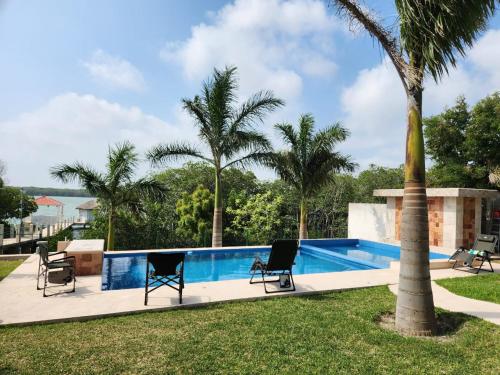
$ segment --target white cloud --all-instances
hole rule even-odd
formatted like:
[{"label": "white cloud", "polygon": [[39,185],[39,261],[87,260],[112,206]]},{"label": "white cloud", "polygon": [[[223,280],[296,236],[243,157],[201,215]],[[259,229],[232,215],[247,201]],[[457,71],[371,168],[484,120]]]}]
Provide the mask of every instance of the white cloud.
[{"label": "white cloud", "polygon": [[233,64],[239,68],[240,87],[243,97],[259,89],[272,89],[276,95],[288,100],[293,100],[301,94],[303,83],[302,74],[323,77],[330,77],[336,72],[336,64],[331,60],[334,52],[331,42],[332,33],[343,26],[327,13],[325,2],[317,0],[295,0],[291,1],[273,0],[236,0],[210,16],[210,23],[202,23],[192,28],[190,37],[184,41],[169,41],[159,54],[163,60],[180,64],[186,77],[190,80],[200,80],[206,78],[214,67],[222,67]]},{"label": "white cloud", "polygon": [[492,84],[496,85],[496,87],[500,89],[500,30],[489,30],[478,42],[470,52],[470,60],[481,69],[487,72],[492,80]]},{"label": "white cloud", "polygon": [[128,61],[117,56],[113,56],[102,50],[95,50],[88,61],[84,61],[83,65],[94,79],[100,83],[103,83],[115,88],[124,89],[140,92],[144,91],[146,87],[145,81],[141,72],[132,64]]},{"label": "white cloud", "polygon": [[[193,126],[182,121],[174,126],[154,116],[146,114],[136,107],[127,107],[88,95],[81,95],[74,93],[66,93],[53,98],[41,107],[31,112],[23,114],[11,120],[0,122],[0,139],[2,139],[2,158],[8,167],[9,181],[15,185],[26,185],[49,186],[60,185],[49,177],[49,168],[60,163],[81,161],[103,170],[108,146],[128,139],[137,146],[137,150],[144,156],[144,152],[157,143],[175,140],[195,139]],[[143,163],[140,172],[145,174],[149,169],[148,163]]]},{"label": "white cloud", "polygon": [[[381,63],[373,68],[360,71],[354,83],[342,91],[342,108],[345,114],[343,124],[353,132],[350,139],[342,146],[343,150],[352,154],[363,168],[371,163],[394,166],[404,163],[404,155],[406,124],[406,101],[403,89],[395,70],[387,58]],[[437,84],[431,79],[426,80],[423,101],[423,113],[427,116],[441,112],[445,106],[452,106],[459,95],[465,95],[469,105],[500,88],[500,69],[498,51],[491,46],[500,45],[500,30],[491,30],[483,36],[469,54],[469,58],[462,62]]]}]

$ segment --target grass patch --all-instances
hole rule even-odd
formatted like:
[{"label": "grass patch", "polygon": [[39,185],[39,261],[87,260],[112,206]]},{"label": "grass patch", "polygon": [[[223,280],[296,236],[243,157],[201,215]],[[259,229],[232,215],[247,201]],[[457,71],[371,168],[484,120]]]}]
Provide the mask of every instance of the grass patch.
[{"label": "grass patch", "polygon": [[436,280],[436,283],[454,293],[458,295],[474,299],[492,302],[500,304],[500,274],[496,273],[491,273],[489,274],[481,274],[471,277],[461,277]]},{"label": "grass patch", "polygon": [[4,279],[6,277],[15,269],[22,263],[24,262],[24,259],[20,259],[18,260],[0,260],[0,281]]},{"label": "grass patch", "polygon": [[[473,317],[463,316],[462,325],[448,341],[405,337],[380,327],[376,319],[383,313],[394,309],[395,298],[386,286],[338,293],[332,293],[303,297],[288,297],[248,302],[238,302],[212,305],[205,308],[172,310],[167,312],[149,313],[90,321],[21,327],[0,328],[0,374],[106,374],[225,373],[229,374],[282,373],[288,374],[307,373],[339,373],[360,374],[383,373],[413,374],[418,373],[441,373],[454,374],[471,373],[494,374],[500,373],[500,327]],[[488,360],[483,360],[486,352]]]}]

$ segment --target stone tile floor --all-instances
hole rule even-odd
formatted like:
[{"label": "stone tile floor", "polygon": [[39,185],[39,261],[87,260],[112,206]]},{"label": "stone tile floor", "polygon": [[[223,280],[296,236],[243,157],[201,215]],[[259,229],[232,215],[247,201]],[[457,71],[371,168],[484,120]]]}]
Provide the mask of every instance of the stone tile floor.
[{"label": "stone tile floor", "polygon": [[[36,291],[36,279],[38,263],[38,254],[30,257],[6,278],[0,282],[0,325],[23,324],[62,321],[79,320],[152,310],[162,310],[179,307],[177,292],[169,288],[161,288],[150,295],[148,306],[144,306],[144,292],[143,288],[108,291],[101,291],[101,276],[82,276],[77,278],[76,293],[58,295],[44,298],[41,291]],[[355,271],[301,275],[294,276],[297,291],[282,293],[278,295],[296,295],[383,285],[388,285],[397,290],[398,272],[394,268],[381,270]],[[197,306],[215,302],[276,297],[276,294],[266,295],[261,284],[249,285],[248,279],[186,284],[182,307]],[[500,325],[500,305],[489,306],[487,302],[476,301],[461,297],[452,299],[443,288],[434,285],[436,305],[453,311],[460,311],[484,318]],[[432,279],[472,275],[468,273],[448,269],[431,270]],[[500,272],[500,264],[495,264],[496,272]],[[53,288],[54,293],[62,288]]]}]

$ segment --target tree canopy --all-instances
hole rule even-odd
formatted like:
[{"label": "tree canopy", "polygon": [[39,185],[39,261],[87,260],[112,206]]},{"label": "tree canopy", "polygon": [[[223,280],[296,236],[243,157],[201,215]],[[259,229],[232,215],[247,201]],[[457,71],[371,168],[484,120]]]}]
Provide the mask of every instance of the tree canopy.
[{"label": "tree canopy", "polygon": [[429,178],[428,185],[434,187],[454,187],[491,188],[496,185],[490,183],[490,176],[500,165],[500,155],[498,151],[500,143],[500,93],[496,92],[477,102],[470,110],[464,96],[458,97],[454,106],[446,109],[440,114],[423,119],[427,151],[434,163],[428,172]]}]

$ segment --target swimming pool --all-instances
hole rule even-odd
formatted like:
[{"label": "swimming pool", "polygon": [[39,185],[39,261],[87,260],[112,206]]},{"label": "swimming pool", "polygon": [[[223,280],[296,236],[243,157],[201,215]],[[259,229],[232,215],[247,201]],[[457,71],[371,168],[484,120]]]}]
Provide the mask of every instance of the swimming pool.
[{"label": "swimming pool", "polygon": [[[389,261],[399,260],[399,247],[370,241],[356,240],[303,240],[298,253],[293,270],[294,274],[306,274],[389,268]],[[184,274],[186,283],[228,280],[249,278],[249,269],[256,255],[266,260],[270,251],[270,247],[224,249],[218,250],[208,249],[200,250],[178,249],[187,252],[186,256]],[[123,253],[105,253],[103,264],[102,279],[102,290],[110,290],[136,288],[145,287],[146,253]],[[445,255],[431,253],[431,259],[446,258]]]}]

